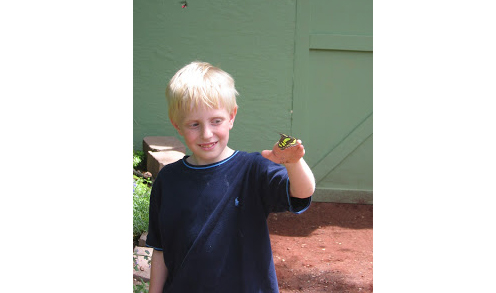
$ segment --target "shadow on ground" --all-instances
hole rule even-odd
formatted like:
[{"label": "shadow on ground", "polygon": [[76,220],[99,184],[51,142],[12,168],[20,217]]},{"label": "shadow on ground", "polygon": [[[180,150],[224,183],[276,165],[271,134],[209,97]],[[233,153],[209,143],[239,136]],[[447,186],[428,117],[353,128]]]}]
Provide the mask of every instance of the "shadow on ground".
[{"label": "shadow on ground", "polygon": [[[279,288],[281,293],[298,292],[318,293],[323,292],[345,293],[366,292],[373,292],[373,286],[372,282],[358,284],[347,281],[347,276],[341,272],[328,270],[329,271],[323,271],[308,273],[296,272],[293,278],[283,279],[279,279]],[[276,270],[280,271],[285,269],[277,265]]]},{"label": "shadow on ground", "polygon": [[321,203],[312,203],[311,207],[304,214],[296,215],[289,213],[271,214],[268,219],[273,255],[281,293],[298,292],[332,292],[336,293],[373,292],[373,205]]},{"label": "shadow on ground", "polygon": [[[269,226],[273,228],[270,232],[273,234],[296,237],[303,237],[307,236],[320,227],[329,226],[336,226],[349,229],[373,229],[373,205],[358,204],[325,203],[319,202],[315,202],[303,213],[298,215],[289,212],[270,214],[268,218]],[[291,229],[278,228],[277,221],[283,221],[288,223]]]}]

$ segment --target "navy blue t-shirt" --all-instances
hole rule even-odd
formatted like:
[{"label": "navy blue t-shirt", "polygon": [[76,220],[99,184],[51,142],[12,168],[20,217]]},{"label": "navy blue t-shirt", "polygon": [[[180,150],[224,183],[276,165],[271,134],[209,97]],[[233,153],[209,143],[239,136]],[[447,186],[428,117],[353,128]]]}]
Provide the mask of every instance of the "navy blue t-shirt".
[{"label": "navy blue t-shirt", "polygon": [[288,211],[299,214],[309,207],[312,198],[301,199],[289,197],[289,181],[285,167],[263,158],[260,153],[249,153],[236,151],[232,156],[215,164],[200,166],[191,165],[186,160],[187,156],[177,162],[164,166],[158,175],[153,185],[150,201],[149,228],[146,245],[163,252],[164,261],[169,273],[163,292],[171,293],[198,292],[250,292],[279,292],[266,220],[269,213]]}]

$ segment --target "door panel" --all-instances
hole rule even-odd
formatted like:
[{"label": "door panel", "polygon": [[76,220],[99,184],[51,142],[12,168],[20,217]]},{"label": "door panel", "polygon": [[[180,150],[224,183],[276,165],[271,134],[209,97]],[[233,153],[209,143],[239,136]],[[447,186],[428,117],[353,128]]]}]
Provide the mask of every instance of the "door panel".
[{"label": "door panel", "polygon": [[292,133],[303,140],[307,151],[305,158],[312,169],[317,181],[318,194],[331,194],[335,191],[358,191],[361,197],[370,195],[365,202],[371,202],[372,190],[373,101],[372,96],[372,70],[373,66],[372,45],[372,1],[347,1],[306,0],[297,2],[297,17],[295,59],[295,71]]}]

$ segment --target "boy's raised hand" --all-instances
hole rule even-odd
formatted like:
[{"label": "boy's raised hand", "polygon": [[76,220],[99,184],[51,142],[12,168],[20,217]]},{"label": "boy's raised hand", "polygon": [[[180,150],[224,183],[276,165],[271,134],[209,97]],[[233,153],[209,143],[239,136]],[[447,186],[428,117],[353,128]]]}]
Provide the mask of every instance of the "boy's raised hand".
[{"label": "boy's raised hand", "polygon": [[264,150],[261,152],[262,156],[278,164],[287,164],[296,163],[305,155],[305,150],[301,140],[297,140],[296,145],[282,150],[278,147],[278,143],[275,143],[272,150]]}]

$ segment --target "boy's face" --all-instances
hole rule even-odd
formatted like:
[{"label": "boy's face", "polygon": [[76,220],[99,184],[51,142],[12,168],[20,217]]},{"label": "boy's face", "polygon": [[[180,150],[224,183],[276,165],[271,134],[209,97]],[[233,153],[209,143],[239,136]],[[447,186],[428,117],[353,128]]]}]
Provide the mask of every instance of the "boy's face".
[{"label": "boy's face", "polygon": [[218,162],[230,156],[233,151],[227,145],[229,138],[229,131],[232,129],[234,120],[237,112],[237,108],[233,109],[233,113],[229,113],[225,108],[216,109],[212,109],[205,107],[197,107],[191,111],[180,114],[177,122],[171,121],[174,126],[180,135],[184,137],[186,145],[193,153],[193,163],[200,165],[205,165]]}]

